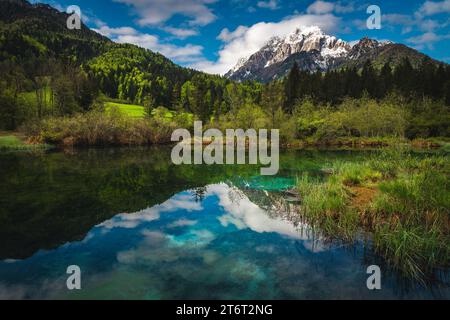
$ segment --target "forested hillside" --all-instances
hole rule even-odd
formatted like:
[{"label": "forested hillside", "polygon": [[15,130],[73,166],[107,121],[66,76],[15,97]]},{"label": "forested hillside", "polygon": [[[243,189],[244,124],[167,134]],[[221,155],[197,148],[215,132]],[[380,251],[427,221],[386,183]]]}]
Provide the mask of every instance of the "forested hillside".
[{"label": "forested hillside", "polygon": [[13,129],[29,118],[51,115],[71,114],[91,108],[95,98],[100,94],[111,98],[154,107],[162,106],[173,109],[184,108],[188,111],[208,115],[218,112],[225,106],[229,80],[178,66],[160,54],[129,44],[117,44],[82,25],[82,30],[69,30],[66,26],[67,15],[47,5],[32,5],[23,0],[0,1],[0,71],[3,76],[0,82],[2,105],[0,120],[0,127]]}]

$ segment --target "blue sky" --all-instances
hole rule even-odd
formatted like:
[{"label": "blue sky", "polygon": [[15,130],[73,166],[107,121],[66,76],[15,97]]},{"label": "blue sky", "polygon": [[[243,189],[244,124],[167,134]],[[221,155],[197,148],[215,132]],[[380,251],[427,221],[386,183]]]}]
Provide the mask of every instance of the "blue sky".
[{"label": "blue sky", "polygon": [[[354,41],[366,36],[381,40],[389,40],[411,46],[439,60],[450,62],[450,0],[406,0],[384,1],[348,0],[334,1],[298,0],[97,0],[45,0],[32,2],[44,2],[64,11],[71,5],[79,5],[83,19],[88,26],[118,42],[130,42],[160,52],[180,65],[191,67],[212,73],[225,73],[241,58],[257,51],[271,36],[286,34],[293,31],[297,26],[318,25],[327,33],[347,41]],[[365,22],[369,16],[366,12],[368,5],[378,5],[382,11],[381,30],[368,30]]]}]

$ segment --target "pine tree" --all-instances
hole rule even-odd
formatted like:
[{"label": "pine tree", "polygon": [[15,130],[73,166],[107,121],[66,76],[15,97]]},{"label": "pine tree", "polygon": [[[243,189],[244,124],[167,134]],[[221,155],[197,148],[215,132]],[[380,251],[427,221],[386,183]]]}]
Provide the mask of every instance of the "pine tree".
[{"label": "pine tree", "polygon": [[147,117],[151,117],[152,116],[152,112],[156,106],[155,101],[155,100],[149,93],[148,95],[144,97],[143,102],[144,106],[145,114]]},{"label": "pine tree", "polygon": [[389,61],[385,63],[380,72],[379,80],[377,81],[378,87],[377,94],[377,98],[382,98],[384,97],[392,90],[393,86],[393,80],[392,69],[390,65]]},{"label": "pine tree", "polygon": [[374,69],[370,60],[367,60],[364,64],[361,75],[361,78],[363,89],[367,91],[371,97],[375,97],[377,90],[377,80],[376,73]]},{"label": "pine tree", "polygon": [[295,62],[291,69],[285,82],[285,105],[284,107],[286,112],[292,113],[296,101],[299,97],[300,91],[300,71],[297,62]]},{"label": "pine tree", "polygon": [[277,81],[274,81],[268,84],[267,84],[263,92],[262,99],[262,105],[265,112],[267,113],[271,123],[272,128],[274,128],[276,124],[276,115],[279,110],[282,110],[283,102],[283,88],[281,83]]},{"label": "pine tree", "polygon": [[414,87],[415,87],[414,83],[416,78],[414,69],[411,64],[408,58],[404,58],[394,71],[394,84],[397,89],[405,96],[410,96],[414,95]]},{"label": "pine tree", "polygon": [[361,97],[362,91],[362,87],[361,78],[356,68],[351,68],[346,70],[345,71],[345,77],[344,75],[345,81],[345,89],[344,91],[346,96],[350,97],[357,98]]}]

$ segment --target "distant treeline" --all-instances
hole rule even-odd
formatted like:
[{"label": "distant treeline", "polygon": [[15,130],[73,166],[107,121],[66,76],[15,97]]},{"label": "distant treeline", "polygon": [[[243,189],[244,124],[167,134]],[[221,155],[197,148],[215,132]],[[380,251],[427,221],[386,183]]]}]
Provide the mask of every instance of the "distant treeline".
[{"label": "distant treeline", "polygon": [[367,60],[362,69],[350,68],[328,72],[324,74],[319,72],[313,73],[299,70],[295,63],[285,81],[285,109],[290,112],[298,99],[309,97],[317,102],[335,104],[342,102],[346,98],[360,98],[365,94],[374,99],[383,99],[392,92],[396,92],[411,101],[428,97],[434,100],[442,100],[446,105],[450,105],[450,65],[438,64],[430,59],[424,59],[418,68],[413,68],[408,58],[404,58],[398,66],[393,66],[387,61],[379,71],[374,68],[370,60]]}]

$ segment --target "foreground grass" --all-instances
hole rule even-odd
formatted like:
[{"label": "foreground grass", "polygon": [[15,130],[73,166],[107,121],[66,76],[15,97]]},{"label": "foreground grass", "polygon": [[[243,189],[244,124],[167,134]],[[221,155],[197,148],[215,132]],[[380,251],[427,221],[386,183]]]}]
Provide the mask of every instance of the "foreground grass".
[{"label": "foreground grass", "polygon": [[386,151],[368,161],[354,163],[334,163],[330,176],[321,182],[306,175],[299,178],[298,187],[303,199],[303,214],[314,224],[320,227],[327,235],[352,240],[361,232],[369,232],[372,236],[374,249],[392,266],[408,275],[423,280],[435,270],[450,267],[450,224],[449,220],[450,208],[450,166],[447,155],[429,155],[419,158],[400,151]]},{"label": "foreground grass", "polygon": [[0,151],[10,151],[31,150],[44,149],[49,148],[49,145],[43,144],[28,144],[18,137],[13,135],[9,135],[5,136],[0,136]]}]

